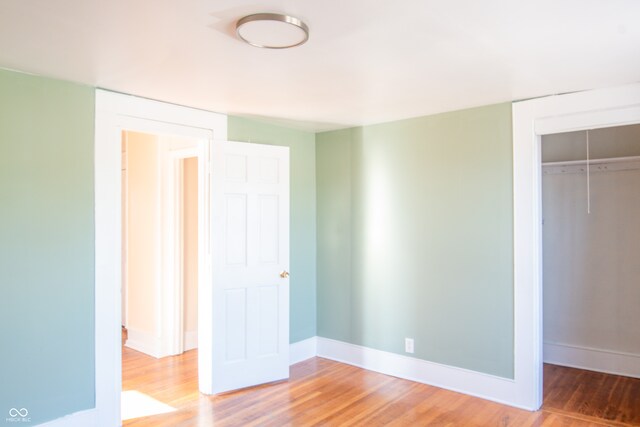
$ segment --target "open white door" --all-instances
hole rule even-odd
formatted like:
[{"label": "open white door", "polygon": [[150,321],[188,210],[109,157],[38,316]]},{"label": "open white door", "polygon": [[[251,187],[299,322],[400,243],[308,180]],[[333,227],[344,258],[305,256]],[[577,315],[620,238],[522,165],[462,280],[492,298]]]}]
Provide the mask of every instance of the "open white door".
[{"label": "open white door", "polygon": [[289,281],[288,277],[289,251],[289,148],[285,147],[233,142],[221,142],[215,141],[211,151],[212,194],[212,269],[213,289],[212,392],[218,393],[289,378]]}]

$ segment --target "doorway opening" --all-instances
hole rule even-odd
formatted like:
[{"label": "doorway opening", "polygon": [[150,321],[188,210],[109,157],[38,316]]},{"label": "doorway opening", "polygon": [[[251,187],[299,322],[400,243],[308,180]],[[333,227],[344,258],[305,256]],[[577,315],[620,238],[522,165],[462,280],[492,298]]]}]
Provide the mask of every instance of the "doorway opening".
[{"label": "doorway opening", "polygon": [[566,132],[630,125],[640,123],[640,84],[558,95],[514,102],[512,106],[513,151],[514,287],[514,381],[512,404],[532,410],[538,410],[543,404],[543,308],[542,251],[541,142],[542,136]]},{"label": "doorway opening", "polygon": [[81,415],[77,425],[121,425],[122,355],[121,307],[122,235],[121,183],[122,163],[122,131],[126,130],[198,139],[203,161],[198,163],[199,193],[204,203],[199,230],[199,248],[198,281],[198,333],[197,388],[201,393],[212,394],[212,324],[213,308],[210,302],[212,293],[211,264],[210,148],[213,141],[227,139],[227,119],[225,115],[179,106],[98,89],[96,93],[95,145],[94,149],[95,167],[95,378],[96,385],[95,409]]},{"label": "doorway opening", "polygon": [[[621,422],[640,422],[640,408],[626,408],[624,395],[640,396],[640,312],[640,283],[637,278],[640,274],[640,124],[542,135],[541,139],[542,157],[541,181],[542,209],[543,320],[544,404],[545,410],[576,411],[592,417]],[[567,384],[572,384],[571,392],[567,392]],[[603,395],[620,397],[601,399]]]},{"label": "doorway opening", "polygon": [[[154,398],[160,390],[177,381],[188,381],[181,372],[171,369],[174,357],[179,355],[197,362],[198,291],[200,254],[201,229],[200,224],[204,219],[204,202],[201,191],[199,164],[203,162],[202,141],[192,138],[164,135],[123,129],[122,134],[122,316],[122,421],[174,411],[173,406]],[[153,365],[159,375],[151,381],[139,367]],[[190,374],[197,383],[197,363],[193,363]]]},{"label": "doorway opening", "polygon": [[[193,393],[210,394],[278,380],[289,376],[289,149],[285,147],[227,142],[227,117],[221,114],[100,90],[96,90],[95,151],[95,379],[96,383],[95,408],[78,416],[83,425],[121,425],[122,356],[121,310],[122,232],[122,186],[122,130],[195,139],[199,141],[198,170],[199,216],[198,263],[198,327],[197,374],[181,371],[193,381]],[[157,377],[146,361],[140,361],[138,370],[152,378]],[[179,322],[181,317],[165,316],[161,327]],[[180,344],[180,340],[167,340],[169,349],[162,347],[161,351],[170,351]],[[170,166],[183,154],[178,149],[173,156],[166,156]],[[244,299],[247,310],[240,317],[236,308]],[[246,319],[247,329],[234,320],[238,317]],[[246,332],[246,347],[236,332]],[[161,298],[151,304],[164,304],[172,298]],[[181,389],[176,398],[184,398],[185,389]],[[146,357],[152,360],[167,361],[172,357],[157,359]],[[173,263],[163,263],[163,267],[173,268]],[[233,371],[228,368],[247,367]]]}]

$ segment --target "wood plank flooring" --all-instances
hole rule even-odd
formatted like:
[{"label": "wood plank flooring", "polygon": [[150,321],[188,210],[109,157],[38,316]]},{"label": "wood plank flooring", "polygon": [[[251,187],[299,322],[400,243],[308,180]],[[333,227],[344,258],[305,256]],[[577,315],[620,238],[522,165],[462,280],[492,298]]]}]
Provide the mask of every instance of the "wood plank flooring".
[{"label": "wood plank flooring", "polygon": [[560,426],[565,427],[640,426],[640,380],[629,378],[549,365],[545,365],[545,397],[543,409],[536,412],[529,412],[434,387],[380,374],[321,358],[314,358],[292,366],[290,380],[251,388],[216,396],[202,396],[197,389],[197,349],[179,355],[158,360],[127,348],[123,348],[123,390],[137,390],[176,408],[175,412],[124,421],[126,427],[159,426],[183,427],[226,426],[500,426]]},{"label": "wood plank flooring", "polygon": [[544,401],[543,410],[558,414],[564,414],[592,421],[604,420],[609,425],[627,425],[640,426],[640,379],[626,377],[584,370],[551,365],[544,365]]}]

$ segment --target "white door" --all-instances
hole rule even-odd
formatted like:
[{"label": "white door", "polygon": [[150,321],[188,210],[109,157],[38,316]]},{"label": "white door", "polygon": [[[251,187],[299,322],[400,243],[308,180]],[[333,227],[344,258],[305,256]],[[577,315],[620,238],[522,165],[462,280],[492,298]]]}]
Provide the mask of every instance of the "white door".
[{"label": "white door", "polygon": [[213,142],[211,155],[212,191],[212,267],[213,289],[212,392],[217,393],[289,378],[289,148],[285,147],[233,142]]}]

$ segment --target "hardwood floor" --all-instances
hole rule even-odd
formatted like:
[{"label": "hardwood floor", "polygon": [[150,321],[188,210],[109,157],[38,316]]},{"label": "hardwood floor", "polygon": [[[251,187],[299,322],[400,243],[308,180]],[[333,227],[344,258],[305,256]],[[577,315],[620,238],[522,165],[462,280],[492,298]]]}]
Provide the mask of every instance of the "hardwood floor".
[{"label": "hardwood floor", "polygon": [[558,414],[566,414],[588,420],[604,420],[609,425],[627,425],[640,426],[640,379],[632,378],[552,365],[545,365],[544,374],[544,403],[543,410]]},{"label": "hardwood floor", "polygon": [[292,366],[290,380],[251,388],[216,396],[199,395],[197,388],[197,349],[181,355],[158,360],[127,348],[123,348],[123,390],[137,390],[178,409],[172,413],[128,420],[123,425],[132,427],[153,426],[185,427],[190,426],[397,426],[564,426],[640,426],[640,380],[550,365],[545,365],[545,399],[543,409],[536,412],[529,412],[434,387],[380,374],[321,358],[314,358]]}]

